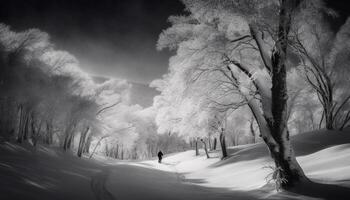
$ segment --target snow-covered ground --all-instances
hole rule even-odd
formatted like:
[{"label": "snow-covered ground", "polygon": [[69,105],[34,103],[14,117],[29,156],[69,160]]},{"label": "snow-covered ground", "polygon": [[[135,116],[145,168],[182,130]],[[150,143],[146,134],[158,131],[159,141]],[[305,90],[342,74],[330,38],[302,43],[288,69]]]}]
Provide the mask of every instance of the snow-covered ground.
[{"label": "snow-covered ground", "polygon": [[276,193],[273,188],[267,185],[265,179],[271,171],[268,167],[272,162],[264,144],[243,145],[229,148],[229,158],[221,160],[219,151],[210,152],[211,159],[207,159],[202,150],[200,156],[195,156],[193,150],[165,156],[161,165],[155,160],[134,162],[128,161],[119,161],[97,157],[93,161],[86,158],[80,159],[68,152],[64,152],[59,149],[40,146],[36,149],[28,145],[20,145],[3,141],[0,145],[0,199],[113,199],[124,199],[128,200],[143,199],[241,199],[350,199],[350,130],[341,132],[331,131],[321,131],[301,134],[292,138],[298,160],[307,175],[314,183],[303,184],[292,191]]},{"label": "snow-covered ground", "polygon": [[0,145],[0,200],[11,199],[68,199],[95,199],[95,195],[91,189],[91,178],[102,171],[104,164],[84,159],[79,159],[75,156],[69,153],[65,153],[59,149],[40,146],[36,149],[28,145],[21,145],[5,142]]},{"label": "snow-covered ground", "polygon": [[[135,164],[141,166],[154,168],[160,170],[169,171],[173,171],[182,175],[185,180],[207,187],[218,188],[225,188],[234,191],[246,191],[259,190],[266,185],[266,178],[269,179],[269,174],[273,171],[267,166],[273,166],[273,163],[264,144],[260,143],[259,144],[243,145],[229,148],[230,156],[224,160],[220,160],[220,151],[210,152],[212,158],[207,159],[203,150],[200,156],[196,156],[193,150],[169,156],[163,159],[163,164],[159,164],[155,161],[145,161]],[[341,192],[347,192],[348,198],[350,199],[350,182],[350,129],[343,131],[324,131],[324,130],[297,135],[292,138],[296,156],[307,177],[313,181],[313,182],[343,186]],[[268,193],[266,197],[272,197]]]}]

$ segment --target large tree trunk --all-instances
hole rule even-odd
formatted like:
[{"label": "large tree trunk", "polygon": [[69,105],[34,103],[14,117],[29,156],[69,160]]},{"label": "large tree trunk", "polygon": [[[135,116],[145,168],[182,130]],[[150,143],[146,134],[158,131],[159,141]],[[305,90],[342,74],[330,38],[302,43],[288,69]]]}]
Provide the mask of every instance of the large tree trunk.
[{"label": "large tree trunk", "polygon": [[282,187],[287,187],[292,186],[302,178],[305,176],[301,168],[295,158],[290,142],[289,133],[287,127],[287,102],[288,98],[287,94],[286,69],[286,64],[288,41],[288,36],[291,24],[291,14],[295,6],[295,2],[288,0],[282,0],[279,17],[278,38],[277,40],[271,56],[272,72],[272,86],[271,90],[272,100],[272,111],[273,121],[270,127],[271,129],[271,133],[277,143],[277,148],[273,148],[271,153],[277,168],[281,168],[279,175],[287,181],[282,183]]},{"label": "large tree trunk", "polygon": [[[305,176],[301,168],[295,158],[292,147],[291,148],[289,137],[285,138],[284,137],[285,141],[275,139],[274,135],[272,135],[272,128],[271,123],[268,119],[264,117],[260,110],[260,107],[256,100],[250,100],[248,105],[252,112],[258,124],[259,130],[261,135],[269,150],[270,154],[274,161],[277,169],[279,169],[280,177],[288,181],[281,186],[286,187],[291,186]],[[284,136],[287,136],[286,133],[284,133]],[[277,137],[282,138],[282,135]]]},{"label": "large tree trunk", "polygon": [[222,153],[222,159],[226,158],[228,156],[227,152],[226,143],[224,130],[222,127],[219,138],[220,140],[221,149]]}]

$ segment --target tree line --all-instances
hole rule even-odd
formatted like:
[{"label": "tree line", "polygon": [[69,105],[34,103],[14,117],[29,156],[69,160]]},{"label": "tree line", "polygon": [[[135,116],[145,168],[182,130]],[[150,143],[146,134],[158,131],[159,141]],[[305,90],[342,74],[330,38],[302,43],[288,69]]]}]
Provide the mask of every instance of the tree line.
[{"label": "tree line", "polygon": [[[0,82],[0,135],[2,139],[15,141],[19,143],[29,143],[34,146],[41,144],[61,147],[65,151],[72,151],[80,157],[85,153],[91,157],[96,153],[120,159],[134,159],[149,158],[156,155],[157,151],[161,148],[166,152],[172,152],[186,149],[188,144],[175,135],[168,136],[158,135],[154,127],[153,112],[136,105],[130,105],[129,99],[131,84],[124,80],[108,78],[101,82],[95,81],[93,77],[82,70],[78,59],[68,52],[56,49],[48,34],[38,29],[30,29],[19,32],[13,31],[8,25],[0,24],[0,65],[1,69]],[[165,143],[170,145],[164,146]]]}]

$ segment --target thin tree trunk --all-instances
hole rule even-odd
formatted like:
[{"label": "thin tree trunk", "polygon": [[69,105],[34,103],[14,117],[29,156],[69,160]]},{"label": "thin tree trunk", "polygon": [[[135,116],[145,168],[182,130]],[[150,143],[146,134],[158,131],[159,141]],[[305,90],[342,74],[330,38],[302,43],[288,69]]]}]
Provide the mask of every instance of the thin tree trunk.
[{"label": "thin tree trunk", "polygon": [[205,145],[203,147],[205,151],[207,158],[210,158],[208,152],[207,145],[205,141],[206,140],[201,139],[201,142]]},{"label": "thin tree trunk", "polygon": [[21,106],[20,120],[20,124],[19,133],[17,138],[17,142],[20,143],[21,143],[26,139],[26,135],[28,131],[28,115],[26,110]]},{"label": "thin tree trunk", "polygon": [[209,133],[208,136],[208,142],[209,150],[212,150],[211,140],[210,135]]},{"label": "thin tree trunk", "polygon": [[49,145],[52,144],[53,140],[53,131],[52,120],[47,120],[46,123],[46,132],[47,132],[45,136],[45,143]]},{"label": "thin tree trunk", "polygon": [[70,130],[69,132],[70,127],[67,127],[67,131],[66,129],[64,137],[63,149],[66,151],[68,148],[68,143],[70,136]]},{"label": "thin tree trunk", "polygon": [[22,135],[23,131],[22,132],[23,124],[22,126],[23,122],[23,107],[21,104],[19,107],[20,111],[19,120],[18,130],[17,137],[17,141],[18,143],[22,143],[23,137],[22,139]]},{"label": "thin tree trunk", "polygon": [[217,142],[217,138],[215,137],[214,139],[213,150],[216,150]]},{"label": "thin tree trunk", "polygon": [[75,129],[76,124],[74,123],[72,124],[70,124],[67,128],[65,132],[65,136],[64,145],[63,147],[65,151],[71,148],[71,145]]},{"label": "thin tree trunk", "polygon": [[222,127],[220,134],[220,142],[222,153],[222,159],[226,158],[228,156],[227,151],[225,137],[224,129]]},{"label": "thin tree trunk", "polygon": [[25,125],[24,129],[23,140],[28,140],[29,128],[29,119],[30,121],[29,117],[29,113],[26,112],[25,119],[26,117],[25,121]]},{"label": "thin tree trunk", "polygon": [[97,148],[100,144],[103,139],[109,136],[104,136],[100,138],[96,144],[94,148],[92,153],[91,154],[89,158],[91,159]]},{"label": "thin tree trunk", "polygon": [[239,141],[240,131],[236,131],[235,135],[234,136],[234,140],[235,146],[238,146],[239,145]]},{"label": "thin tree trunk", "polygon": [[31,129],[32,133],[31,137],[33,142],[33,146],[35,147],[37,143],[38,136],[35,129],[35,123],[34,116],[32,113],[31,125]]},{"label": "thin tree trunk", "polygon": [[124,149],[122,144],[121,146],[121,160],[125,159],[124,158]]},{"label": "thin tree trunk", "polygon": [[81,134],[78,148],[78,152],[77,153],[78,157],[81,157],[85,146],[85,142],[87,134],[90,128],[88,125],[87,127]]},{"label": "thin tree trunk", "polygon": [[89,152],[91,144],[92,138],[92,134],[90,130],[90,135],[89,133],[87,139],[86,143],[84,147],[83,153],[85,153],[89,154]]},{"label": "thin tree trunk", "polygon": [[116,149],[115,158],[118,159],[119,157],[119,144],[117,144]]},{"label": "thin tree trunk", "polygon": [[38,126],[37,130],[35,130],[34,122],[33,124],[32,122],[33,126],[32,124],[32,131],[34,128],[33,136],[32,134],[33,141],[33,145],[36,146],[40,136],[41,136],[41,130],[43,121],[41,120]]},{"label": "thin tree trunk", "polygon": [[254,129],[254,117],[252,117],[250,125],[250,129],[252,136],[252,143],[256,143],[256,133]]},{"label": "thin tree trunk", "polygon": [[110,151],[107,143],[106,142],[105,149],[105,156],[108,157],[110,156]]},{"label": "thin tree trunk", "polygon": [[195,155],[198,156],[199,155],[198,144],[198,139],[196,139],[195,142]]},{"label": "thin tree trunk", "polygon": [[66,151],[68,147],[68,143],[69,137],[68,132],[67,135],[64,136],[64,140],[63,147],[64,151]]},{"label": "thin tree trunk", "polygon": [[36,146],[36,142],[35,129],[34,121],[32,118],[31,123],[31,125],[32,137],[31,137],[33,141],[33,146]]}]

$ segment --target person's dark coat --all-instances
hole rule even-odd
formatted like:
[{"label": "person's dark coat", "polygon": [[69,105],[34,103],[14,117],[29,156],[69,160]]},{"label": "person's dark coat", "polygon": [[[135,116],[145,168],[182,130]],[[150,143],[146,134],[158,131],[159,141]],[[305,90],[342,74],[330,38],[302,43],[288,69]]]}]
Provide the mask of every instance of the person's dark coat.
[{"label": "person's dark coat", "polygon": [[161,163],[162,158],[163,154],[160,150],[158,153],[158,160],[159,158],[158,162]]}]

